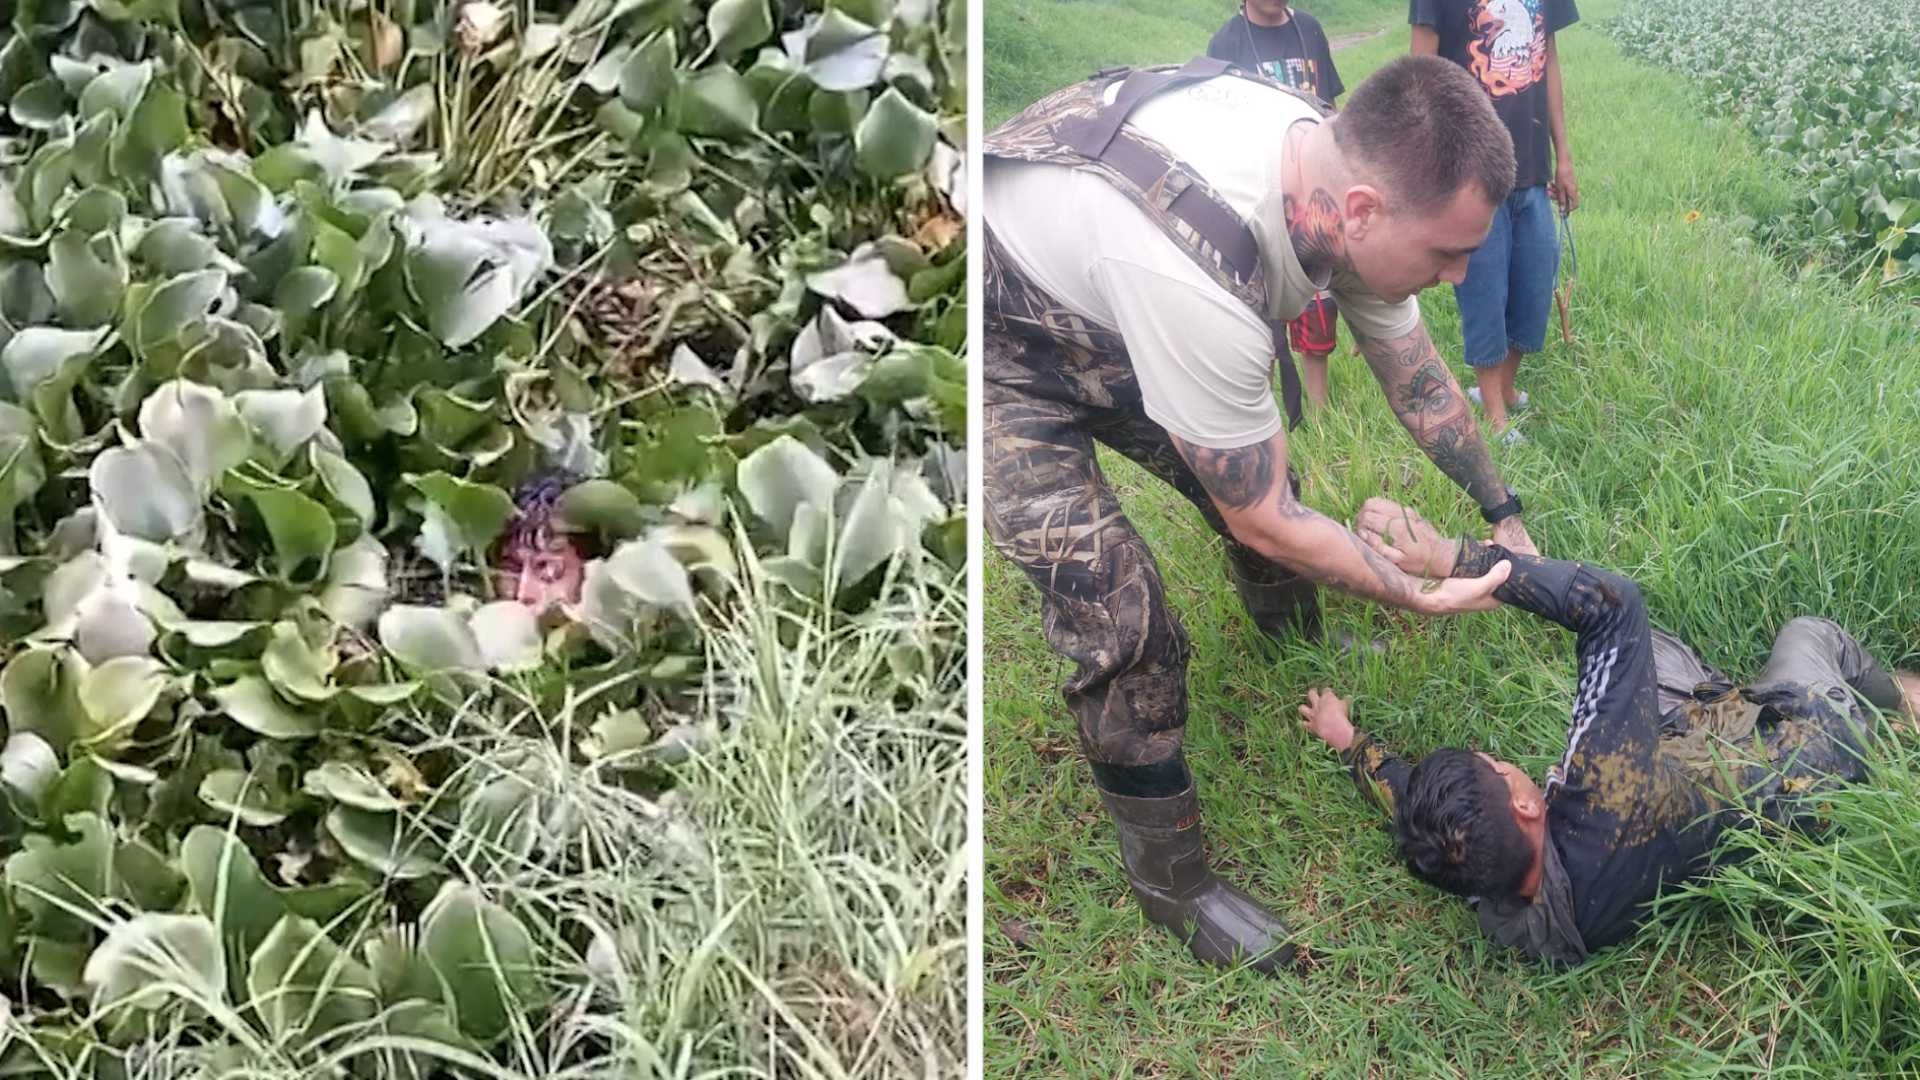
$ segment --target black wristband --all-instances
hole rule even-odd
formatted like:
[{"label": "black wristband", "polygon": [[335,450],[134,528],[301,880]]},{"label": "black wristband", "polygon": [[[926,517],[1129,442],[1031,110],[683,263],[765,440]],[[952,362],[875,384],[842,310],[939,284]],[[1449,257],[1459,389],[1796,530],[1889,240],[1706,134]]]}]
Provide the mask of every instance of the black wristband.
[{"label": "black wristband", "polygon": [[1507,491],[1509,497],[1505,502],[1490,508],[1481,508],[1481,515],[1488,524],[1496,524],[1508,518],[1521,515],[1523,511],[1521,501],[1518,495],[1509,487]]}]

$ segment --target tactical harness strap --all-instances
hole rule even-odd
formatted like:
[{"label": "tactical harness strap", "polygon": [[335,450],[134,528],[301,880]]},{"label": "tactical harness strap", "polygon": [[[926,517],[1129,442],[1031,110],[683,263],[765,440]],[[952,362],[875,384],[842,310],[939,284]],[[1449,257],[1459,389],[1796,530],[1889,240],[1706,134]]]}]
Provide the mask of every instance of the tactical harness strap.
[{"label": "tactical harness strap", "polygon": [[[1179,67],[1142,70],[1115,68],[1096,73],[1094,82],[1126,74],[1114,99],[1092,115],[1062,118],[1052,133],[1059,144],[1083,157],[1103,163],[1187,226],[1222,255],[1243,285],[1262,274],[1258,244],[1252,231],[1233,209],[1211,195],[1193,173],[1123,130],[1124,123],[1137,107],[1158,94],[1231,73],[1266,82],[1214,57],[1196,57]],[[1281,372],[1282,396],[1290,430],[1302,419],[1300,383],[1287,340],[1285,321],[1269,319],[1263,309],[1259,313],[1272,332],[1274,356]]]}]

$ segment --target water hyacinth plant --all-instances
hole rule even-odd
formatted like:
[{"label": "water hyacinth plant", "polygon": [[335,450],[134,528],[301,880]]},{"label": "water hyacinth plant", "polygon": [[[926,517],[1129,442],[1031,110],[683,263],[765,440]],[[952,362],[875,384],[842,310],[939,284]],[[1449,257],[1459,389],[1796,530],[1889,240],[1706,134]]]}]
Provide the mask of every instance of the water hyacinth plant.
[{"label": "water hyacinth plant", "polygon": [[1775,18],[1758,19],[1749,5],[1713,0],[1683,6],[1635,3],[1610,22],[1611,32],[1629,54],[1675,68],[1696,84],[1711,107],[1740,121],[1760,139],[1765,159],[1794,178],[1803,195],[1786,220],[1746,223],[1806,262],[1840,271],[1867,291],[1907,298],[1920,293],[1920,39],[1910,32],[1916,12],[1903,0],[1845,3],[1823,0],[1783,8]]}]

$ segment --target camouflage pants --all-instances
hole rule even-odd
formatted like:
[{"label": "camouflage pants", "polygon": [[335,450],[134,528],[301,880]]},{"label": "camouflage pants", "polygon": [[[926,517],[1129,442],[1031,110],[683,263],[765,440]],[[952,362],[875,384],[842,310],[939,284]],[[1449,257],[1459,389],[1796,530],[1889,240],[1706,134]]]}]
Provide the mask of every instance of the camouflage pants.
[{"label": "camouflage pants", "polygon": [[1803,616],[1789,621],[1777,635],[1766,667],[1745,689],[1737,689],[1725,675],[1705,664],[1680,640],[1657,630],[1653,637],[1663,722],[1661,753],[1698,780],[1778,822],[1794,819],[1796,796],[1833,784],[1863,779],[1862,736],[1871,726],[1861,701],[1887,712],[1900,707],[1902,692],[1885,670],[1851,635],[1831,620]]},{"label": "camouflage pants", "polygon": [[1178,755],[1187,713],[1188,637],[1166,598],[1154,557],[1122,510],[1095,457],[1095,442],[1103,443],[1170,485],[1194,504],[1225,544],[1230,576],[1260,629],[1276,636],[1295,630],[1317,633],[1318,613],[1313,584],[1233,539],[1216,508],[1163,429],[1146,415],[1131,362],[1118,335],[1073,316],[1020,274],[986,230],[984,382],[984,488],[987,531],[998,551],[1022,568],[1041,593],[1043,631],[1052,648],[1077,665],[1063,692],[1091,762],[1123,766],[1157,765]]}]

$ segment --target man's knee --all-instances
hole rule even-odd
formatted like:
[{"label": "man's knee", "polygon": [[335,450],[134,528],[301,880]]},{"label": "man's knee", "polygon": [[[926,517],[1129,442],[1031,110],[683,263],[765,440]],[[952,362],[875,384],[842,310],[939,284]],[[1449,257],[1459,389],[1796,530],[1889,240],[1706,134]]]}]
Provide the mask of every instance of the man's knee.
[{"label": "man's knee", "polygon": [[1815,659],[1834,666],[1843,675],[1858,665],[1861,650],[1850,634],[1834,621],[1817,616],[1798,616],[1784,624],[1776,637],[1775,654],[1788,658]]},{"label": "man's knee", "polygon": [[1102,566],[1104,595],[1089,600],[1070,629],[1060,620],[1051,629],[1058,645],[1081,661],[1084,676],[1067,693],[1082,726],[1082,736],[1092,760],[1134,764],[1158,760],[1177,751],[1187,715],[1186,676],[1191,647],[1185,629],[1166,601],[1157,570],[1143,542],[1136,535],[1107,549]]},{"label": "man's knee", "polygon": [[1791,618],[1782,628],[1781,637],[1788,636],[1818,638],[1843,637],[1847,634],[1835,621],[1821,617],[1804,615]]},{"label": "man's knee", "polygon": [[1190,645],[1185,629],[1170,607],[1154,559],[1143,541],[1128,529],[1128,536],[1108,549],[1105,563],[1107,592],[1103,603],[1111,630],[1111,645],[1126,671],[1157,680],[1170,676],[1183,686]]},{"label": "man's knee", "polygon": [[1094,687],[1079,695],[1072,695],[1087,755],[1091,761],[1125,765],[1143,765],[1165,761],[1179,753],[1188,712],[1187,682],[1188,641],[1177,620],[1171,620],[1143,635],[1123,634],[1110,643],[1118,652],[1119,665]]}]

